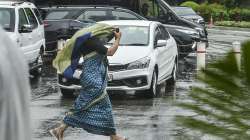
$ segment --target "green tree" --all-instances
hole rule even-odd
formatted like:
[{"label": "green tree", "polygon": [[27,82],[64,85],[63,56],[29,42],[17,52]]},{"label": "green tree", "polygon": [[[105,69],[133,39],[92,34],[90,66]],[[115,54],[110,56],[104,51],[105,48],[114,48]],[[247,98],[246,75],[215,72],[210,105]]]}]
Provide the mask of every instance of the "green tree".
[{"label": "green tree", "polygon": [[209,66],[207,69],[202,71],[202,76],[197,77],[203,84],[204,82],[205,87],[194,87],[190,93],[190,97],[195,101],[191,103],[181,103],[177,106],[190,110],[196,114],[195,116],[177,116],[176,120],[180,125],[191,129],[196,130],[204,134],[212,135],[227,140],[250,140],[250,41],[247,42],[242,45],[242,65],[240,71],[234,55],[231,51],[226,57],[211,64]]}]

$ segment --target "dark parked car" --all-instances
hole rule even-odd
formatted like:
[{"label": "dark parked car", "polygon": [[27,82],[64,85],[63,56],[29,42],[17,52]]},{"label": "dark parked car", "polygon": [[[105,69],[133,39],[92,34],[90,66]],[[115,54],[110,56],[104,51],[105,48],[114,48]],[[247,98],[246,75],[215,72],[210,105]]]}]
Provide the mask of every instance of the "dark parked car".
[{"label": "dark parked car", "polygon": [[[191,35],[189,36],[194,37],[196,38],[198,33],[198,38],[202,41],[206,42],[208,47],[208,43],[206,27],[194,22],[181,17],[177,15],[168,3],[164,0],[70,0],[72,1],[66,0],[33,0],[39,5],[73,5],[71,4],[78,5],[103,5],[116,6],[120,6],[124,8],[129,9],[150,20],[158,21],[164,24],[176,26],[178,30],[185,33]],[[189,29],[191,28],[193,30],[186,30],[181,27],[185,27]]]},{"label": "dark parked car", "polygon": [[[68,39],[78,30],[96,22],[106,20],[147,20],[147,19],[130,10],[119,7],[105,6],[56,6],[58,7],[53,7],[41,8],[41,12],[44,16],[45,32],[47,48],[48,48],[50,52],[56,52],[57,48],[57,41],[60,39]],[[199,40],[199,34],[198,34],[190,28],[172,25],[165,25],[165,26],[175,39],[178,45],[180,54],[186,55],[190,52],[195,49],[195,41]],[[189,36],[190,32],[194,32],[192,36]],[[187,34],[184,32],[188,32]]]},{"label": "dark parked car", "polygon": [[200,24],[204,26],[205,26],[205,23],[203,18],[195,12],[192,8],[188,7],[174,6],[176,7],[172,7],[176,14],[179,16],[189,20]]}]

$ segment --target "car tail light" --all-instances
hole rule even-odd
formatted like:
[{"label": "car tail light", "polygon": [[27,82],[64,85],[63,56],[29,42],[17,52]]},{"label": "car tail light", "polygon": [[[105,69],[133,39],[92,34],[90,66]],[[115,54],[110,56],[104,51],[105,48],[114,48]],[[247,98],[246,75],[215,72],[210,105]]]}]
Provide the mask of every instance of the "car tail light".
[{"label": "car tail light", "polygon": [[46,21],[43,21],[44,27],[47,27],[51,25]]}]

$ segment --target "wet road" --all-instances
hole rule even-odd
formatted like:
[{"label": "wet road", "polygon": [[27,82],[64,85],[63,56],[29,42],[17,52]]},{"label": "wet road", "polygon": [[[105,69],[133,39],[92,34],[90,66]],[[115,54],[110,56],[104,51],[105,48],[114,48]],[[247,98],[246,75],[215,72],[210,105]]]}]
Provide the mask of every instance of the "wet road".
[{"label": "wet road", "polygon": [[[147,99],[139,96],[127,95],[115,92],[111,97],[116,125],[119,133],[122,135],[128,136],[131,140],[164,140],[185,139],[184,134],[187,130],[181,128],[176,126],[173,120],[175,115],[182,114],[188,114],[190,113],[173,105],[179,101],[189,101],[187,94],[189,90],[197,82],[194,82],[194,77],[196,73],[196,54],[191,54],[191,55],[180,61],[179,64],[178,80],[175,86],[171,86],[161,85],[160,97],[152,99]],[[43,67],[43,74],[39,78],[31,80],[32,91],[31,112],[33,132],[33,140],[50,140],[52,139],[48,132],[48,130],[58,124],[63,117],[65,112],[70,108],[73,103],[74,99],[62,98],[58,89],[57,84],[56,72],[49,64]],[[223,55],[231,49],[231,45],[234,40],[243,41],[250,38],[250,32],[244,31],[236,31],[213,29],[208,30],[209,34],[210,46],[207,51],[207,62],[211,62],[215,59]],[[98,136],[86,133],[83,129],[69,128],[65,134],[65,140],[108,140],[108,137]]]}]

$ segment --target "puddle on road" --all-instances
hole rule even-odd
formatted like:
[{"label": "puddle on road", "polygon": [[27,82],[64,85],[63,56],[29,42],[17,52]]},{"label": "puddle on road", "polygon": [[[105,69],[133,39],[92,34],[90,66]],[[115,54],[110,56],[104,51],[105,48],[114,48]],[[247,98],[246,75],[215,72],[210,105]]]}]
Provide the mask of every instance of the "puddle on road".
[{"label": "puddle on road", "polygon": [[56,70],[50,65],[45,65],[42,67],[42,71],[41,75],[35,78],[31,78],[30,80],[32,92],[31,96],[32,100],[35,100],[45,96],[47,96],[58,91],[57,84]]}]

